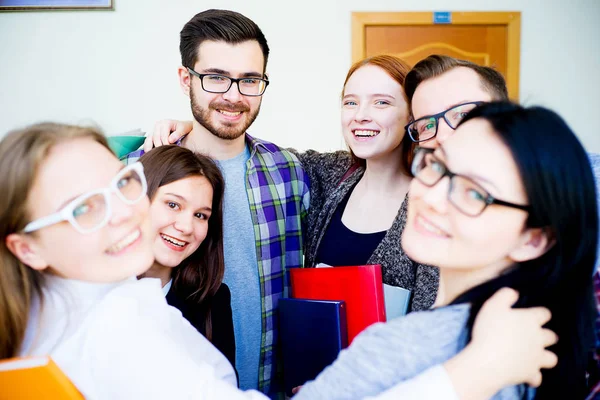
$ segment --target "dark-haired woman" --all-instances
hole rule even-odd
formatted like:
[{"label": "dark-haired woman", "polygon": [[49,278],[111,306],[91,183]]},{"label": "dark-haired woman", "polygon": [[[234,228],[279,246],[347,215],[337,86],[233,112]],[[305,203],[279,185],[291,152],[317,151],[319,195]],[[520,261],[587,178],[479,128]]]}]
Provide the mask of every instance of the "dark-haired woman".
[{"label": "dark-haired woman", "polygon": [[177,146],[162,146],[141,157],[148,184],[148,195],[151,202],[150,211],[153,228],[156,235],[153,245],[155,263],[142,277],[160,278],[168,303],[181,311],[184,317],[235,365],[235,344],[229,288],[222,282],[224,269],[222,225],[222,206],[224,183],[220,170],[211,159]]}]

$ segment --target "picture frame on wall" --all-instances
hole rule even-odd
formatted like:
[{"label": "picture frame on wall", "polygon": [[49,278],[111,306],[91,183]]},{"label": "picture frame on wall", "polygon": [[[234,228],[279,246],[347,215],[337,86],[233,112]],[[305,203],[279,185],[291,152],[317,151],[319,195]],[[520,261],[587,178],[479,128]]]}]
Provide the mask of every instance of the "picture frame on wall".
[{"label": "picture frame on wall", "polygon": [[72,10],[114,10],[114,0],[0,0],[0,11],[23,11]]}]

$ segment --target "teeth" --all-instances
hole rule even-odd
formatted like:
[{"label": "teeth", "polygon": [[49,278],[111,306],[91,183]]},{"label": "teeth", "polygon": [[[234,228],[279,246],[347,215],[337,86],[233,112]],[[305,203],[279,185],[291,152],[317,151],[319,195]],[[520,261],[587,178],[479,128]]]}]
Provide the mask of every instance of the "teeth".
[{"label": "teeth", "polygon": [[379,134],[379,131],[369,130],[355,130],[354,132],[355,136],[364,137],[371,137],[375,136]]},{"label": "teeth", "polygon": [[186,243],[187,242],[181,241],[180,241],[169,236],[162,234],[160,234],[161,238],[166,241],[179,247],[184,247]]},{"label": "teeth", "polygon": [[139,229],[138,229],[128,235],[127,236],[117,243],[108,248],[106,252],[110,254],[118,253],[120,251],[131,244],[140,237],[141,233]]},{"label": "teeth", "polygon": [[219,112],[227,116],[237,116],[241,114],[241,112],[240,111],[236,112],[231,112],[223,110],[219,110]]},{"label": "teeth", "polygon": [[433,225],[429,223],[425,220],[423,218],[419,217],[419,222],[422,227],[429,232],[433,233],[437,235],[446,236],[446,233],[441,230]]}]

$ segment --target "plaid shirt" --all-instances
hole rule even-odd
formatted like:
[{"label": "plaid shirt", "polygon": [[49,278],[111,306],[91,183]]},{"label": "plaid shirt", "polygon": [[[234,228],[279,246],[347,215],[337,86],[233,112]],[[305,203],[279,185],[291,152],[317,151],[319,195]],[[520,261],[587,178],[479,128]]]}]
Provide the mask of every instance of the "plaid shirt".
[{"label": "plaid shirt", "polygon": [[[254,227],[262,305],[262,331],[258,386],[260,391],[274,396],[282,392],[281,371],[276,362],[279,356],[276,352],[278,336],[278,317],[276,311],[278,300],[286,294],[289,287],[289,277],[285,275],[288,268],[302,267],[303,257],[303,249],[302,226],[307,215],[310,197],[308,177],[296,156],[271,143],[246,135],[246,143],[252,152],[247,164],[247,178],[246,185],[250,209]],[[136,161],[144,153],[141,149],[125,155],[122,159],[127,165]]]}]

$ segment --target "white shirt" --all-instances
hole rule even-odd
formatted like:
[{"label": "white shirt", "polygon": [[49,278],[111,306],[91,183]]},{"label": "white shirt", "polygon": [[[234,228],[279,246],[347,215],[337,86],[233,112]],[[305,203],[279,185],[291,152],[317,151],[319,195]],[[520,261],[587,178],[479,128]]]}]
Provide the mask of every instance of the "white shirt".
[{"label": "white shirt", "polygon": [[172,285],[172,280],[171,278],[163,288],[162,286],[162,290],[165,297],[166,297]]},{"label": "white shirt", "polygon": [[237,391],[235,373],[228,360],[175,309],[167,304],[161,288],[160,280],[149,278],[138,280],[134,277],[128,280],[111,284],[98,284],[64,279],[52,276],[47,276],[42,313],[34,308],[30,320],[23,355],[49,355],[88,399],[130,399],[201,398],[214,390]]},{"label": "white shirt", "polygon": [[[241,391],[236,388],[236,376],[227,359],[184,318],[179,311],[166,303],[159,279],[147,278],[139,280],[135,278],[112,284],[96,284],[48,276],[42,312],[34,304],[21,356],[49,355],[78,388],[87,399],[241,399],[267,400],[263,394],[255,391]],[[454,400],[456,396],[450,380],[442,367],[435,367],[410,380],[402,383],[371,399],[382,400],[394,398],[421,399],[436,393],[436,398]]]}]

